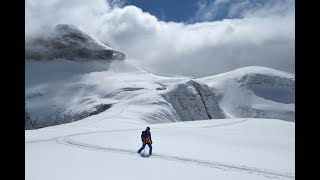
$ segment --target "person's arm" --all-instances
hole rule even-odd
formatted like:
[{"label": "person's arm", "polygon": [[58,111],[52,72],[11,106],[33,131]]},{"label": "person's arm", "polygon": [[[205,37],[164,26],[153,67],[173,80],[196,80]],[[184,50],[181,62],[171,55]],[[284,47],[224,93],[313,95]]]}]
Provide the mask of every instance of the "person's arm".
[{"label": "person's arm", "polygon": [[150,134],[150,139],[152,145],[152,143],[151,132],[149,132]]}]

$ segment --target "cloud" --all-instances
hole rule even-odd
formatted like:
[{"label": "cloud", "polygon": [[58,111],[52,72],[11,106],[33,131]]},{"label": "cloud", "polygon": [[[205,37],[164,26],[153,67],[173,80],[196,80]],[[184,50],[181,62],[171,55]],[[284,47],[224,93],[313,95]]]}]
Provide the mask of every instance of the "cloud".
[{"label": "cloud", "polygon": [[229,2],[229,0],[199,0],[196,4],[197,8],[198,8],[196,12],[194,17],[193,17],[188,21],[191,23],[202,21],[207,21],[214,20],[219,18],[219,16],[225,16],[227,11],[226,6]]},{"label": "cloud", "polygon": [[294,12],[294,0],[239,0],[235,1],[225,0],[201,0],[196,3],[198,9],[196,12],[194,17],[190,19],[190,22],[208,21],[219,20],[226,18],[230,19],[231,18],[241,18],[251,16],[265,16],[285,14]]},{"label": "cloud", "polygon": [[258,3],[252,4],[248,3],[241,8],[237,8],[237,4],[234,4],[232,8],[237,9],[241,9],[241,16],[245,17],[249,17],[252,16],[257,17],[278,16],[285,16],[289,15],[294,16],[295,10],[295,1],[293,0],[269,0],[262,3]]},{"label": "cloud", "polygon": [[[287,5],[286,12],[280,11],[285,6],[274,5],[267,8],[260,7],[242,11],[244,17],[236,19],[225,19],[220,21],[202,22],[190,24],[160,21],[155,17],[134,6],[110,6],[107,1],[99,0],[88,1],[84,0],[72,0],[66,1],[58,0],[44,1],[26,0],[26,36],[37,34],[46,27],[61,23],[67,23],[75,25],[102,41],[125,53],[128,61],[136,64],[147,70],[157,74],[173,74],[199,77],[216,74],[242,67],[252,65],[265,66],[294,73],[295,30],[294,15],[294,8]],[[220,1],[221,5],[229,1]],[[265,12],[273,12],[269,14]]]},{"label": "cloud", "polygon": [[129,0],[107,0],[107,4],[108,3],[110,7],[115,8],[119,8],[123,7],[130,2],[127,1]]},{"label": "cloud", "polygon": [[26,0],[26,4],[25,9],[26,9],[25,20],[25,26],[26,24],[25,32],[27,37],[37,34],[60,23],[68,23],[73,24],[87,28],[96,28],[95,26],[101,18],[105,13],[111,10],[110,4],[103,0],[94,0],[90,1],[86,0],[70,0],[66,1],[60,0],[48,0],[44,1],[40,0]]}]

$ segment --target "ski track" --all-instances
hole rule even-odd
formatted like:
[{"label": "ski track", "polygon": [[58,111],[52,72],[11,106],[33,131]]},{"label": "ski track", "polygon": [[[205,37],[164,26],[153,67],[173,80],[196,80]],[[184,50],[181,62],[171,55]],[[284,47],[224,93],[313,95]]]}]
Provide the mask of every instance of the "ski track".
[{"label": "ski track", "polygon": [[[294,179],[294,175],[290,173],[283,173],[262,169],[244,166],[236,165],[232,165],[219,162],[199,160],[184,157],[174,156],[162,154],[156,154],[158,153],[152,155],[153,158],[157,158],[159,159],[172,161],[186,163],[192,163],[198,165],[206,166],[222,170],[234,170],[243,171],[249,173],[253,173],[258,175],[262,175],[269,178],[281,178],[279,177],[285,178]],[[139,129],[121,129],[119,130],[93,131],[94,132],[77,133],[69,135],[64,136],[60,136],[47,139],[43,139],[27,141],[24,143],[36,143],[43,142],[54,141],[60,144],[67,145],[75,147],[88,149],[95,150],[99,150],[106,151],[110,152],[123,153],[136,156],[137,152],[133,150],[110,147],[104,147],[75,141],[70,138],[73,136],[77,136],[89,134],[102,133],[107,133],[121,131],[141,130]],[[248,121],[249,119],[239,121],[209,126],[204,126],[201,128],[220,127],[227,126]],[[120,110],[120,112],[115,115],[109,116],[108,118],[113,118],[121,114],[132,102],[136,97],[133,97],[130,101],[124,108]],[[98,122],[99,121],[95,121],[88,124],[87,125]],[[156,129],[162,129],[160,128],[153,128]],[[189,128],[188,126],[183,128]],[[171,127],[174,128],[176,127]]]},{"label": "ski track", "polygon": [[[278,178],[276,179],[283,178],[294,179],[294,175],[290,173],[284,173],[251,167],[249,167],[242,165],[235,165],[218,162],[213,161],[209,161],[194,159],[185,157],[175,156],[163,154],[154,153],[151,157],[160,159],[184,163],[190,163],[198,165],[205,166],[218,169],[227,171],[230,170],[242,171],[247,173],[259,175],[262,175],[269,178]],[[57,138],[56,141],[58,143],[75,147],[80,148],[92,150],[97,150],[110,152],[119,153],[137,156],[137,152],[134,150],[118,148],[101,146],[89,144],[73,140],[71,137],[76,136],[87,134],[92,134],[90,133],[81,133],[83,134],[72,135],[66,136],[62,138]],[[100,132],[93,132],[96,133],[102,133]]]},{"label": "ski track", "polygon": [[[51,138],[45,139],[41,139],[35,140],[25,141],[25,143],[36,143],[52,141],[56,141],[58,139],[63,138],[69,136],[83,135],[88,134],[98,133],[109,132],[126,131],[137,130],[141,130],[136,128],[137,129],[121,129],[113,130],[95,131],[88,132],[82,133],[84,132],[80,133],[70,134],[69,135],[59,136]],[[251,119],[245,119],[243,120],[242,120],[234,122],[220,124],[216,125],[208,126],[203,126],[202,128],[219,127],[227,126],[232,125],[237,123],[241,123],[249,120]],[[177,128],[175,127],[165,127],[168,128]],[[182,128],[191,128],[189,127],[179,127]],[[160,128],[152,128],[155,129],[162,129]]]},{"label": "ski track", "polygon": [[[283,178],[294,179],[294,175],[290,173],[284,173],[262,169],[252,167],[248,167],[243,165],[235,165],[218,162],[201,160],[184,157],[162,154],[154,153],[151,158],[155,158],[183,163],[190,163],[198,165],[205,166],[222,170],[227,170],[225,171],[232,170],[241,171],[252,174],[262,175],[269,178],[277,178],[275,179]],[[60,144],[86,149],[93,150],[108,151],[106,152],[120,153],[137,156],[137,152],[135,150],[110,147],[99,146],[76,141],[72,139],[72,137],[89,134],[104,133],[108,133],[126,131],[141,130],[139,129],[121,129],[119,130],[112,130],[98,131],[81,133],[77,133],[65,136],[61,136],[53,138],[47,139],[38,140],[26,142],[27,143],[54,141]],[[214,127],[218,127],[229,126],[237,123],[241,123],[250,120],[249,118],[244,120],[238,121],[230,123],[226,123],[218,125],[212,126],[203,126],[202,128]],[[160,128],[153,128],[156,129],[162,129]],[[189,128],[188,126],[183,128]]]},{"label": "ski track", "polygon": [[[126,104],[119,112],[115,114],[100,120],[98,120],[88,123],[84,125],[80,125],[80,127],[87,126],[88,126],[95,123],[102,121],[102,120],[114,118],[118,116],[123,113],[126,108],[130,106],[133,101],[137,98],[142,95],[148,94],[155,91],[153,90],[155,89],[149,89],[151,90],[147,90],[144,94],[138,95],[130,99],[124,101],[128,101],[130,102]],[[42,139],[26,141],[25,143],[36,143],[40,142],[53,141],[59,138],[62,138],[66,136],[57,136],[59,137],[55,137],[47,139]],[[101,132],[110,132],[108,131],[98,131]],[[79,127],[79,125],[75,125],[75,127]],[[82,133],[78,133],[76,134],[80,134]],[[75,134],[74,134],[72,135],[77,135]],[[93,131],[92,133],[94,133]]]},{"label": "ski track", "polygon": [[244,120],[233,122],[227,123],[216,125],[207,126],[203,126],[203,128],[204,128],[219,127],[231,125],[244,122],[250,120],[248,119],[244,119]]}]

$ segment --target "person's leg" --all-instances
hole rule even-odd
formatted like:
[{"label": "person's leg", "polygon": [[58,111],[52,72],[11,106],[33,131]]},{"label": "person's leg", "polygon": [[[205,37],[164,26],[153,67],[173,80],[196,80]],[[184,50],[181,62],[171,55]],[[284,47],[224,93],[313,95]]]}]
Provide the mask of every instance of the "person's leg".
[{"label": "person's leg", "polygon": [[146,144],[141,145],[143,146],[138,150],[138,153],[142,153],[140,152],[145,148]]},{"label": "person's leg", "polygon": [[149,155],[152,155],[152,147],[151,143],[148,143],[149,149]]}]

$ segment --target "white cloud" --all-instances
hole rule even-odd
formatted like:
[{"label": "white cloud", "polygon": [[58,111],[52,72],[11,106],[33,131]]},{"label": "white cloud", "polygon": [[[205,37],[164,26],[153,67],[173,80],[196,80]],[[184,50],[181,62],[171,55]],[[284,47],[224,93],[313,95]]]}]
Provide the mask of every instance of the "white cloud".
[{"label": "white cloud", "polygon": [[74,0],[64,1],[60,0],[42,1],[40,0],[34,1],[26,0],[26,32],[27,36],[38,30],[41,25],[54,25],[60,23],[68,23],[73,24],[104,42],[126,53],[127,61],[133,62],[154,73],[161,74],[176,74],[194,76],[200,76],[211,75],[227,71],[244,66],[255,65],[265,66],[291,72],[294,72],[294,50],[295,33],[294,12],[289,11],[281,14],[276,13],[265,15],[262,9],[251,11],[247,11],[245,17],[241,19],[229,19],[221,21],[188,24],[160,21],[155,17],[134,6],[126,6],[122,8],[111,8],[104,0],[94,0],[90,1],[82,0]]},{"label": "white cloud", "polygon": [[[276,15],[281,16],[285,16],[289,15],[294,16],[295,10],[295,1],[293,0],[270,0],[266,3],[262,5],[252,6],[254,5],[248,6],[250,5],[245,6],[245,4],[242,8],[238,8],[241,9],[242,16],[247,17],[253,16],[256,17],[261,17],[274,16]],[[234,6],[236,7],[237,5],[235,4]]]},{"label": "white cloud", "polygon": [[46,27],[50,28],[55,25],[61,23],[69,23],[81,26],[85,28],[95,27],[100,18],[107,12],[111,10],[110,6],[106,1],[102,0],[94,0],[90,1],[86,0],[69,0],[65,1],[61,0],[48,0],[44,1],[40,0],[26,0],[26,4],[25,8],[26,12],[25,17],[26,26],[25,31],[27,37],[35,33],[38,33],[45,30]]},{"label": "white cloud", "polygon": [[262,0],[264,1],[258,0],[239,0],[235,1],[225,0],[201,0],[197,2],[197,10],[194,17],[189,22],[206,21],[210,21],[218,19],[221,19],[221,17],[228,18],[240,18],[252,16],[264,16],[285,14],[294,12],[294,8],[295,2],[294,0]]}]

